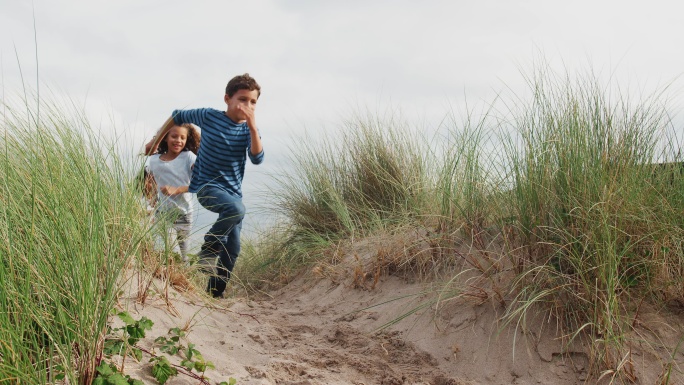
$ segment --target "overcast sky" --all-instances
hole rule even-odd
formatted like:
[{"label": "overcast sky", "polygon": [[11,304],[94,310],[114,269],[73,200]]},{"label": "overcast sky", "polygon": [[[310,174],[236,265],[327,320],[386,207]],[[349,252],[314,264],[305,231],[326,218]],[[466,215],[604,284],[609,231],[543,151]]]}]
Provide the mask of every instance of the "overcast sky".
[{"label": "overcast sky", "polygon": [[590,67],[602,73],[614,73],[618,79],[646,89],[672,81],[684,72],[684,7],[680,1],[522,0],[419,1],[391,0],[372,1],[276,0],[185,0],[0,0],[0,52],[3,96],[21,92],[20,65],[25,84],[35,89],[37,71],[42,93],[49,87],[58,94],[83,102],[93,117],[104,116],[103,130],[111,129],[108,116],[114,116],[117,131],[123,131],[135,143],[150,137],[175,108],[224,107],[223,94],[227,82],[233,75],[248,72],[263,86],[257,110],[257,122],[264,140],[267,162],[280,164],[289,140],[305,128],[310,131],[338,130],[340,121],[358,106],[376,109],[390,104],[435,126],[451,107],[459,108],[466,97],[470,103],[489,99],[506,85],[515,88],[522,84],[520,70],[531,70],[540,53],[551,63],[573,69]]}]

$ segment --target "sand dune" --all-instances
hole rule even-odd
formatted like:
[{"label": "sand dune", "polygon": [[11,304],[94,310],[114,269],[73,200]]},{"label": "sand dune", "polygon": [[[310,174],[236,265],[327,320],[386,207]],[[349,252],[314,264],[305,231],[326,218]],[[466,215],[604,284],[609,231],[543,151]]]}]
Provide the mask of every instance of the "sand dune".
[{"label": "sand dune", "polygon": [[[181,292],[169,287],[169,302],[165,300],[163,281],[155,279],[144,305],[137,303],[133,295],[121,299],[121,307],[127,309],[137,319],[144,315],[156,323],[140,345],[152,350],[154,339],[175,327],[187,328],[187,340],[217,367],[206,372],[209,385],[233,378],[241,385],[264,384],[387,384],[554,384],[611,383],[610,371],[599,381],[591,373],[591,363],[585,346],[578,343],[564,348],[556,332],[555,321],[547,318],[531,320],[526,327],[515,325],[503,326],[500,321],[504,308],[498,301],[474,295],[432,304],[410,315],[411,310],[434,299],[436,282],[420,282],[404,275],[369,278],[368,285],[360,284],[349,270],[336,275],[305,274],[279,290],[259,299],[240,298],[210,300],[192,292]],[[684,383],[684,377],[678,370],[684,358],[679,352],[670,360],[674,347],[682,338],[682,317],[643,307],[638,319],[640,335],[633,336],[635,341],[630,356],[624,363],[641,384],[657,384],[662,379],[664,366],[669,360],[673,363],[670,384]],[[124,372],[149,384],[155,384],[146,357],[139,365],[128,358]],[[200,383],[197,379],[181,374],[166,383],[172,385]],[[403,320],[386,326],[405,314]],[[179,356],[170,360],[180,362]]]}]

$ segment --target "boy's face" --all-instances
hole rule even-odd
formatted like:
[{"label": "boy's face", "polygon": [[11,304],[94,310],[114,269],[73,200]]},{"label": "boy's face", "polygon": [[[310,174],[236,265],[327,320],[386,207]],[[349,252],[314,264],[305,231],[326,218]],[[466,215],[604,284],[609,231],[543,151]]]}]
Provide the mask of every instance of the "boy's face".
[{"label": "boy's face", "polygon": [[241,89],[230,97],[226,94],[224,97],[227,107],[226,115],[234,121],[237,122],[242,122],[253,116],[258,97],[258,90],[251,90]]}]

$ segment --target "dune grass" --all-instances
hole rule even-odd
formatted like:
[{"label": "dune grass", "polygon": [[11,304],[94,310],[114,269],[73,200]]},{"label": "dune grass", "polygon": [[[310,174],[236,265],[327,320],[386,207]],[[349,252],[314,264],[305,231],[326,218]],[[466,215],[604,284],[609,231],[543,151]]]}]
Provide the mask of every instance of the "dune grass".
[{"label": "dune grass", "polygon": [[137,253],[140,241],[146,232],[141,219],[143,214],[127,166],[122,164],[113,145],[104,141],[80,111],[68,105],[51,104],[43,100],[40,107],[40,118],[28,102],[16,107],[4,105],[0,129],[0,274],[0,383],[37,384],[54,383],[60,380],[75,384],[90,384],[95,376],[95,367],[100,359],[107,321],[117,297],[116,281],[127,260]]},{"label": "dune grass", "polygon": [[[284,218],[281,231],[261,244],[251,245],[247,252],[251,270],[238,270],[250,282],[269,282],[272,273],[287,274],[287,268],[331,260],[339,243],[394,229],[421,229],[422,241],[433,248],[428,269],[454,264],[457,259],[466,259],[465,269],[473,269],[490,278],[498,274],[505,287],[487,288],[505,307],[504,321],[523,325],[528,314],[541,312],[556,320],[567,342],[579,337],[589,342],[592,370],[622,381],[633,379],[627,361],[628,337],[641,304],[683,299],[684,234],[682,227],[684,172],[664,90],[637,99],[629,93],[621,94],[619,85],[603,82],[592,74],[571,76],[541,68],[528,78],[530,98],[501,97],[477,120],[471,114],[461,122],[448,118],[441,128],[449,133],[441,140],[431,140],[397,119],[371,116],[353,117],[333,138],[313,143],[309,141],[292,152],[298,174],[280,181],[275,207]],[[453,288],[462,271],[455,271],[446,296],[457,296],[464,293]],[[474,253],[465,256],[458,248],[465,243]]]},{"label": "dune grass", "polygon": [[592,356],[596,369],[609,371],[628,380],[630,374],[618,365],[627,355],[624,339],[634,321],[635,308],[642,300],[661,301],[665,293],[681,298],[682,277],[669,273],[669,267],[682,265],[681,193],[684,181],[681,173],[682,165],[673,143],[663,139],[671,128],[669,116],[661,93],[634,102],[587,75],[575,80],[541,71],[529,81],[534,99],[516,111],[511,125],[517,142],[510,138],[506,151],[514,182],[512,192],[506,195],[508,211],[505,216],[514,218],[515,250],[514,264],[519,275],[514,285],[518,296],[509,308],[510,315],[518,317],[534,303],[543,304],[562,324],[570,337],[587,336],[592,343]]},{"label": "dune grass", "polygon": [[292,151],[297,170],[291,175],[278,176],[276,190],[270,195],[275,197],[271,208],[275,215],[286,219],[286,223],[273,229],[256,241],[246,243],[242,253],[247,256],[238,264],[237,277],[247,281],[254,279],[258,282],[282,281],[302,266],[324,259],[328,249],[344,239],[367,235],[377,230],[417,220],[425,213],[424,207],[429,204],[426,188],[433,184],[428,181],[431,157],[430,150],[418,136],[391,116],[379,117],[370,114],[351,117],[336,136],[316,142],[304,137]]}]

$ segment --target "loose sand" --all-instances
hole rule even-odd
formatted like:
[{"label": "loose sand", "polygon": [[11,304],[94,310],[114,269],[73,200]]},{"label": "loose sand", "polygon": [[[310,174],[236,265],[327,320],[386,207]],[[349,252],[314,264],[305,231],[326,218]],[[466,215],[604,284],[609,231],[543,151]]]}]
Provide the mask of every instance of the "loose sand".
[{"label": "loose sand", "polygon": [[[397,275],[368,276],[368,282],[360,282],[351,267],[340,267],[335,274],[322,274],[315,269],[276,291],[255,299],[240,297],[210,300],[199,294],[168,289],[168,303],[165,299],[164,281],[154,278],[144,305],[137,302],[134,294],[120,299],[120,306],[138,319],[144,315],[154,321],[154,328],[139,345],[151,350],[156,337],[165,336],[170,328],[178,327],[187,329],[187,343],[193,343],[206,359],[217,367],[205,372],[209,385],[235,378],[241,385],[262,384],[388,384],[557,384],[610,383],[612,373],[608,370],[600,381],[590,374],[591,363],[585,346],[579,343],[564,347],[556,331],[555,321],[547,317],[529,321],[527,325],[503,325],[500,320],[504,310],[500,302],[474,289],[472,295],[453,300],[436,302],[435,288],[441,285]],[[619,363],[642,384],[662,384],[663,368],[671,361],[670,384],[683,384],[684,377],[680,371],[684,355],[675,349],[682,336],[683,316],[642,306],[635,322],[637,332],[628,335],[633,350]],[[147,354],[140,364],[127,359],[124,372],[149,384],[156,383],[151,375]],[[198,380],[182,374],[167,381],[168,385],[199,384]],[[129,281],[131,287],[137,287],[136,276]],[[178,363],[181,358],[173,357],[170,361]],[[420,304],[428,304],[412,313]]]}]

